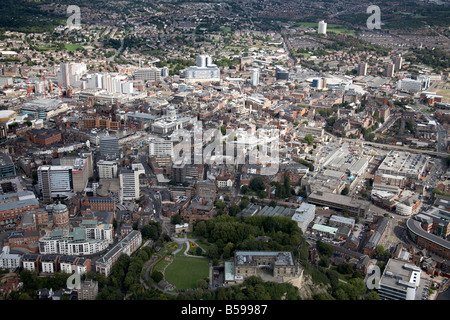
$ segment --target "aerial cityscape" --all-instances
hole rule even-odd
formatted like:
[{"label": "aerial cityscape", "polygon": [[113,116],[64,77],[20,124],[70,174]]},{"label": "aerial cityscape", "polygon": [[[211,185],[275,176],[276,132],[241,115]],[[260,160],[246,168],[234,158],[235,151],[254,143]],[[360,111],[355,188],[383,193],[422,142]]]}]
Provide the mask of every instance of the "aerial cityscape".
[{"label": "aerial cityscape", "polygon": [[[445,0],[380,0],[375,2],[348,0],[121,0],[1,0],[0,9],[0,300],[158,300],[181,301],[373,300],[450,300],[450,143],[450,3]],[[216,316],[220,313],[262,315],[271,309],[265,303],[219,309],[185,304],[178,314]]]}]

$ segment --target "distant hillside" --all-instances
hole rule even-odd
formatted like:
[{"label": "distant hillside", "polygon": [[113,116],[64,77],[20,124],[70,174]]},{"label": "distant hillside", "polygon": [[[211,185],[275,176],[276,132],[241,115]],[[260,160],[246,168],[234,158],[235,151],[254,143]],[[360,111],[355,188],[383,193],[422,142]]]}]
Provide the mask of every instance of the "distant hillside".
[{"label": "distant hillside", "polygon": [[0,0],[0,30],[5,30],[27,32],[40,32],[51,31],[58,25],[64,23],[67,19],[64,11],[64,15],[58,15],[54,13],[47,13],[41,10],[39,6],[53,3],[50,1],[45,0],[37,1],[11,0]]}]

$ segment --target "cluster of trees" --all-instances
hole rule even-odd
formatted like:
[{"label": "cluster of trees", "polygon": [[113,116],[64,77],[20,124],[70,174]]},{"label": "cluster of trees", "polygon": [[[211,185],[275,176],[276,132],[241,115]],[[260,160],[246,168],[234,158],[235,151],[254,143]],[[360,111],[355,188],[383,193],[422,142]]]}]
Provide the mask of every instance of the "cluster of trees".
[{"label": "cluster of trees", "polygon": [[334,124],[335,124],[337,118],[333,116],[332,117],[328,117],[326,120],[325,130],[328,132],[333,133]]},{"label": "cluster of trees", "polygon": [[206,300],[283,300],[301,300],[297,288],[292,285],[293,284],[285,283],[265,282],[259,277],[255,276],[251,276],[241,285],[236,285],[225,288],[221,287],[213,291],[200,291],[198,290],[178,295],[178,299],[183,300],[199,299]]},{"label": "cluster of trees", "polygon": [[150,239],[154,241],[158,240],[162,234],[162,228],[161,224],[155,221],[150,221],[150,223],[144,226],[141,231],[143,239]]},{"label": "cluster of trees", "polygon": [[417,63],[422,63],[429,66],[434,68],[437,70],[442,70],[446,69],[450,67],[450,54],[446,50],[439,48],[435,48],[432,50],[428,49],[424,49],[414,48],[412,50],[412,54],[407,57],[410,61]]},{"label": "cluster of trees", "polygon": [[191,60],[187,60],[178,58],[171,58],[167,59],[159,59],[161,60],[154,65],[158,68],[160,68],[166,66],[169,68],[169,74],[171,75],[175,75],[179,74],[180,70],[185,69],[191,66],[195,66],[195,61]]},{"label": "cluster of trees", "polygon": [[260,198],[265,198],[267,195],[265,182],[264,182],[263,178],[259,177],[255,177],[250,181],[250,185],[248,186],[244,185],[241,189],[241,193],[244,194],[254,193]]},{"label": "cluster of trees", "polygon": [[143,269],[144,264],[150,259],[153,253],[152,249],[148,247],[144,247],[140,249],[133,255],[131,257],[125,254],[121,255],[112,269],[111,274],[107,277],[99,273],[89,272],[86,277],[98,281],[99,289],[98,300],[123,300],[126,294],[136,295],[139,292],[146,291],[139,282],[139,280],[143,272],[146,272]]},{"label": "cluster of trees", "polygon": [[[222,200],[218,200],[214,202],[214,205],[217,210],[217,214],[218,216],[224,214],[228,207],[228,214],[232,216],[236,216],[239,212],[248,207],[248,206],[250,202],[248,197],[244,196],[241,200],[239,204],[234,203],[230,203],[230,199],[227,195],[224,200],[227,202],[225,202]],[[247,189],[245,192],[249,192]]]},{"label": "cluster of trees", "polygon": [[320,115],[320,116],[325,118],[329,118],[334,112],[332,108],[328,108],[326,109],[317,109],[317,111]]},{"label": "cluster of trees", "polygon": [[220,58],[222,59],[216,61],[215,64],[218,66],[222,67],[226,66],[230,67],[238,64],[241,62],[237,59],[229,59],[225,57]]},{"label": "cluster of trees", "polygon": [[309,145],[312,145],[314,142],[314,137],[310,134],[306,134],[303,140],[303,141]]},{"label": "cluster of trees", "polygon": [[366,129],[367,128],[362,128],[361,131],[365,140],[368,141],[373,141],[375,138],[375,133],[372,132],[374,126],[371,127]]},{"label": "cluster of trees", "polygon": [[27,33],[34,33],[51,32],[59,25],[64,24],[67,19],[65,15],[65,11],[59,16],[54,13],[47,13],[39,9],[40,2],[26,1],[2,0],[0,3],[0,29],[5,30],[22,32]]},{"label": "cluster of trees", "polygon": [[[299,244],[302,232],[296,223],[287,217],[253,216],[246,219],[224,215],[222,215],[206,221],[200,221],[195,224],[194,229],[194,233],[198,236],[206,238],[212,244],[207,250],[206,254],[216,264],[220,258],[227,260],[232,256],[235,250],[248,250],[253,251],[257,250],[278,251],[290,251],[295,253],[297,245]],[[268,242],[256,240],[257,236],[268,236],[272,239]]]},{"label": "cluster of trees", "polygon": [[299,163],[308,167],[310,172],[314,171],[314,167],[313,163],[304,159],[299,159]]},{"label": "cluster of trees", "polygon": [[283,199],[288,197],[292,195],[293,189],[290,184],[290,180],[289,176],[286,176],[282,185],[281,183],[274,181],[270,183],[272,184],[270,185],[275,186],[275,197],[279,199]]},{"label": "cluster of trees", "polygon": [[[375,292],[371,292],[366,296],[365,296],[367,288],[362,275],[358,271],[354,271],[353,266],[347,263],[339,264],[336,268],[331,268],[329,258],[333,255],[334,251],[333,247],[327,243],[319,241],[316,244],[317,249],[321,256],[317,268],[306,262],[305,273],[312,275],[313,282],[327,284],[329,289],[327,293],[317,294],[312,298],[315,300],[359,300],[363,299],[370,300],[379,300],[379,295]],[[341,275],[345,276],[347,280],[341,281],[340,279]]]},{"label": "cluster of trees", "polygon": [[[53,277],[39,277],[37,272],[31,272],[24,269],[20,271],[20,280],[23,284],[23,288],[19,291],[12,291],[9,297],[12,300],[33,300],[37,299],[37,290],[44,288],[50,289],[51,287],[53,291],[56,291],[62,289],[66,286],[67,280],[69,278],[70,274],[62,272],[56,272]],[[68,299],[68,297],[64,297],[61,299]]]},{"label": "cluster of trees", "polygon": [[390,252],[384,249],[385,248],[381,245],[377,245],[375,249],[374,256],[375,258],[387,261],[391,256]]}]

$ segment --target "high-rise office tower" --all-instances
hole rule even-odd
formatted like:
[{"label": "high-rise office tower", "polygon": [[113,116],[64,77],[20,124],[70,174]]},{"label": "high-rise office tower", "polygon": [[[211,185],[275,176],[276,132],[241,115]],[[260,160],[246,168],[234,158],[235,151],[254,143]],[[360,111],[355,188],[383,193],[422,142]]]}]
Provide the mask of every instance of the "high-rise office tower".
[{"label": "high-rise office tower", "polygon": [[120,190],[120,201],[122,204],[124,200],[134,200],[139,199],[140,196],[139,177],[141,174],[145,174],[145,170],[142,164],[138,163],[139,164],[132,164],[132,169],[122,169],[119,174]]},{"label": "high-rise office tower", "polygon": [[258,86],[259,82],[259,70],[258,68],[254,68],[253,70],[252,68],[252,76],[251,80],[252,86]]},{"label": "high-rise office tower", "polygon": [[390,63],[387,63],[385,66],[385,77],[393,77],[394,73],[394,68],[395,68],[394,64]]},{"label": "high-rise office tower", "polygon": [[64,197],[73,192],[73,179],[72,174],[73,166],[50,166],[46,165],[44,166],[40,166],[37,171],[38,175],[38,186],[41,192],[44,201],[49,201],[53,198]]},{"label": "high-rise office tower", "polygon": [[74,87],[78,88],[81,87],[81,78],[83,74],[87,72],[87,68],[85,63],[60,63],[60,69],[57,73],[58,79],[58,84],[64,87]]},{"label": "high-rise office tower", "polygon": [[161,77],[164,78],[168,76],[169,76],[169,71],[168,67],[165,67],[161,68]]},{"label": "high-rise office tower", "polygon": [[14,163],[9,155],[2,153],[0,153],[0,178],[16,176],[16,172]]},{"label": "high-rise office tower", "polygon": [[99,143],[100,147],[100,156],[102,159],[111,160],[115,160],[119,158],[120,156],[120,152],[118,138],[113,136],[105,136],[101,138],[100,139]]},{"label": "high-rise office tower", "polygon": [[402,67],[402,60],[403,60],[401,55],[399,55],[394,58],[395,71],[396,69],[397,71],[401,69]]},{"label": "high-rise office tower", "polygon": [[362,62],[358,64],[357,75],[360,76],[366,76],[367,74],[367,63],[363,62]]},{"label": "high-rise office tower", "polygon": [[323,20],[318,23],[318,33],[321,34],[326,34],[327,28],[327,23]]},{"label": "high-rise office tower", "polygon": [[276,68],[276,73],[275,71],[276,79],[279,80],[289,80],[289,73],[283,66],[279,65],[277,65]]}]

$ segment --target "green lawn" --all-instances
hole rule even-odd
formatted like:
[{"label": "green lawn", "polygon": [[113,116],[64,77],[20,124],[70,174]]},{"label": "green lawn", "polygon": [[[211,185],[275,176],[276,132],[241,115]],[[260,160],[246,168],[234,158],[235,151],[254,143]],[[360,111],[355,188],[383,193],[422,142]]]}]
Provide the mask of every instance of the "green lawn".
[{"label": "green lawn", "polygon": [[197,240],[196,243],[202,248],[206,251],[208,250],[211,245],[211,244],[205,241],[201,240]]},{"label": "green lawn", "polygon": [[57,50],[60,48],[56,47],[36,47],[37,50],[42,51],[53,50]]},{"label": "green lawn", "polygon": [[79,49],[80,49],[84,48],[80,45],[72,44],[64,44],[64,45],[66,49],[66,50],[71,51],[75,51]]},{"label": "green lawn", "polygon": [[162,272],[165,268],[170,262],[171,261],[168,261],[164,258],[156,264],[153,268],[152,272],[155,271],[157,271]]},{"label": "green lawn", "polygon": [[343,34],[350,35],[354,35],[354,30],[349,29],[345,27],[329,27],[331,28],[327,28],[327,33]]},{"label": "green lawn", "polygon": [[170,283],[176,286],[176,289],[187,289],[196,287],[197,280],[205,279],[205,278],[209,277],[209,259],[205,258],[196,258],[181,256],[176,256],[174,260],[167,268],[165,272],[165,280]]},{"label": "green lawn", "polygon": [[[354,30],[351,29],[343,25],[338,24],[334,24],[328,23],[327,26],[327,33],[343,34],[352,35],[354,34]],[[298,22],[294,24],[294,27],[307,27],[318,28],[318,23],[316,22]]]},{"label": "green lawn", "polygon": [[[163,256],[163,257],[153,268],[154,271],[162,271],[170,262],[165,259],[165,258],[170,256],[170,254],[178,248],[178,244],[175,243],[175,242],[171,242],[166,244],[164,248],[158,253],[159,256]],[[184,249],[180,252],[184,252],[185,247]]]}]

